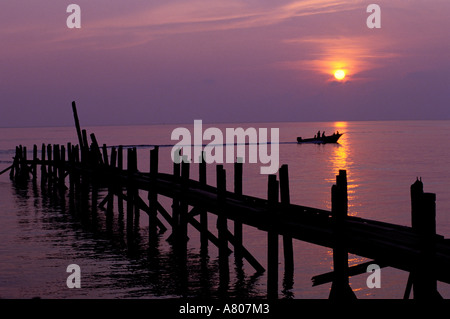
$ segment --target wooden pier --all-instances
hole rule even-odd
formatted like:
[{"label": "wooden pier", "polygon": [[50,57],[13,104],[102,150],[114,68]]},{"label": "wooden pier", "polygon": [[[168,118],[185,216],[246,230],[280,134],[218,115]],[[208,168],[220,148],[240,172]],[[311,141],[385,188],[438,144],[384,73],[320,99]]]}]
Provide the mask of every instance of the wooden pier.
[{"label": "wooden pier", "polygon": [[[118,211],[126,215],[127,234],[132,235],[141,212],[145,212],[149,219],[149,239],[155,238],[157,232],[172,231],[169,239],[176,246],[179,253],[187,259],[188,224],[200,232],[201,250],[206,250],[210,243],[218,247],[220,280],[229,281],[229,255],[233,252],[236,257],[247,262],[258,272],[267,271],[267,298],[278,298],[279,255],[278,246],[280,235],[283,243],[285,275],[293,277],[294,268],[294,254],[292,240],[299,240],[333,249],[333,271],[312,277],[313,286],[332,282],[329,298],[334,299],[354,299],[355,295],[349,284],[349,276],[365,273],[368,265],[373,263],[383,267],[393,267],[410,273],[404,297],[409,298],[412,289],[414,299],[440,299],[436,281],[450,283],[450,241],[436,234],[436,217],[435,194],[423,192],[423,183],[418,179],[411,187],[411,227],[348,216],[347,176],[345,170],[340,170],[331,189],[332,209],[328,211],[290,203],[289,176],[287,165],[282,165],[278,175],[268,175],[267,198],[259,198],[242,194],[242,163],[234,163],[234,190],[226,190],[226,173],[223,165],[217,165],[215,186],[207,184],[206,161],[199,162],[198,179],[190,176],[190,162],[173,163],[173,174],[159,172],[159,147],[150,150],[150,168],[148,172],[138,171],[136,148],[99,146],[95,134],[90,134],[90,143],[86,130],[81,130],[74,102],[73,109],[78,139],[78,145],[42,145],[39,153],[37,145],[33,145],[32,158],[27,158],[27,147],[17,146],[13,164],[0,173],[5,173],[9,168],[11,179],[16,183],[37,182],[40,175],[40,182],[57,195],[64,196],[68,193],[70,201],[82,207],[83,211],[94,211],[99,207],[106,207],[107,214],[113,214],[115,201]],[[267,233],[267,266],[261,265],[245,246],[242,229],[243,225],[251,226]],[[373,260],[360,265],[349,267],[348,260],[349,253]],[[217,215],[217,236],[208,229],[208,214]],[[172,199],[172,208],[166,209],[161,203],[160,196]],[[98,202],[99,190],[106,190],[106,195],[102,201]],[[142,191],[148,194],[146,199],[141,197]],[[127,168],[123,167],[125,154]]]}]

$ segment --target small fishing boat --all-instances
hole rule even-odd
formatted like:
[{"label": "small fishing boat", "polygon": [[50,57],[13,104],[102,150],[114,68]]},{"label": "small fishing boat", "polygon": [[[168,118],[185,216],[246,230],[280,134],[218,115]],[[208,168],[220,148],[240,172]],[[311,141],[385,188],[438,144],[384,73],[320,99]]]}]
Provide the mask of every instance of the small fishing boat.
[{"label": "small fishing boat", "polygon": [[333,133],[332,135],[326,136],[323,135],[318,137],[310,138],[303,139],[302,137],[297,137],[297,141],[299,144],[308,143],[321,144],[332,143],[336,143],[343,134],[344,133]]}]

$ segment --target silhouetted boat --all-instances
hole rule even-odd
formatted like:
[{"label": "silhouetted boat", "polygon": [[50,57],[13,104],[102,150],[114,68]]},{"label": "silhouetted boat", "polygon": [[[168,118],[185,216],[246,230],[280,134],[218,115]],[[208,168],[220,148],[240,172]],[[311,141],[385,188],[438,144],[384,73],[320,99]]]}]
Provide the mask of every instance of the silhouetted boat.
[{"label": "silhouetted boat", "polygon": [[339,134],[333,133],[332,135],[328,136],[322,136],[318,137],[310,138],[303,139],[302,137],[297,137],[297,141],[299,144],[306,143],[322,144],[329,143],[336,143],[343,134],[344,133],[337,133]]}]

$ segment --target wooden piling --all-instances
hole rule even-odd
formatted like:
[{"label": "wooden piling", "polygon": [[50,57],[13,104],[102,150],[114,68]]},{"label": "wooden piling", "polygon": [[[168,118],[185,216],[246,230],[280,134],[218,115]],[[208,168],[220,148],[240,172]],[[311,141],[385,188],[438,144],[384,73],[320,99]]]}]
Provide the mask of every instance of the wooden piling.
[{"label": "wooden piling", "polygon": [[15,154],[13,158],[13,164],[11,166],[10,172],[9,176],[11,181],[13,181],[15,177],[15,173],[17,160],[17,147],[16,145]]},{"label": "wooden piling", "polygon": [[53,171],[54,169],[52,163],[52,158],[53,160],[52,153],[52,145],[48,144],[47,147],[47,161],[48,159],[47,174],[48,178],[47,179],[49,190],[53,184]]},{"label": "wooden piling", "polygon": [[60,158],[61,153],[60,152],[60,146],[59,144],[55,144],[54,146],[53,144],[53,159],[54,163],[53,168],[53,178],[55,185],[55,186],[59,187],[59,177],[61,161]]},{"label": "wooden piling", "polygon": [[[200,233],[201,253],[207,253],[208,243],[209,242],[208,237],[208,214],[206,210],[202,209],[200,212]],[[199,162],[199,181],[201,185],[205,186],[207,183],[207,169],[205,157],[205,153],[206,152],[202,151]]]},{"label": "wooden piling", "polygon": [[72,107],[75,124],[78,138],[80,148],[83,148],[84,145],[81,130],[79,120],[77,112],[76,102],[74,100],[72,103]]},{"label": "wooden piling", "polygon": [[179,227],[177,236],[179,247],[183,253],[187,248],[188,234],[188,209],[189,209],[186,196],[189,185],[190,168],[190,164],[185,157],[181,164],[181,193],[179,207]]},{"label": "wooden piling", "polygon": [[[117,195],[117,203],[119,215],[120,218],[122,216],[124,211],[123,206],[123,185],[119,183],[117,186],[117,191],[116,189]],[[117,168],[119,173],[122,173],[123,169],[123,146],[119,145],[117,153]]]},{"label": "wooden piling", "polygon": [[414,295],[414,299],[424,300],[431,299],[442,299],[437,290],[437,281],[433,274],[435,266],[436,234],[436,195],[433,193],[423,193],[423,184],[421,180],[417,180],[411,186],[410,190],[411,196],[411,214],[412,228],[419,238],[419,244],[420,254],[418,259],[415,264],[414,271],[410,274],[412,281],[412,286]]},{"label": "wooden piling", "polygon": [[72,169],[73,180],[74,194],[79,195],[80,191],[80,174],[79,170],[75,168],[75,166],[79,167],[80,163],[80,147],[81,146],[77,145],[73,147],[73,171]]},{"label": "wooden piling", "polygon": [[[283,288],[285,291],[289,291],[293,288],[294,280],[294,263],[293,246],[293,242],[292,237],[287,235],[283,235],[283,243],[284,265],[284,269]],[[280,190],[280,194],[281,208],[283,211],[288,209],[290,204],[290,195],[289,182],[288,165],[282,165],[279,170]]]},{"label": "wooden piling", "polygon": [[[236,260],[240,263],[242,262],[243,232],[243,225],[241,220],[235,220],[234,223],[235,254]],[[238,158],[238,159],[234,164],[234,191],[236,195],[243,195],[243,166],[242,159]]]},{"label": "wooden piling", "polygon": [[278,235],[276,227],[278,217],[278,213],[276,207],[278,202],[279,192],[279,185],[275,175],[269,175],[268,180],[268,211],[267,216],[270,227],[268,231],[268,241],[267,245],[268,253],[267,294],[269,299],[277,299],[278,293],[278,255],[279,251],[278,244]]},{"label": "wooden piling", "polygon": [[14,181],[16,182],[19,180],[20,170],[21,152],[21,146],[16,146],[14,159],[13,164],[13,168],[11,172],[11,176],[12,176]]},{"label": "wooden piling", "polygon": [[128,236],[132,236],[133,232],[133,219],[135,196],[135,192],[132,177],[137,169],[137,165],[136,150],[134,147],[133,149],[129,148],[127,151],[127,174],[128,172],[127,181],[127,232]]},{"label": "wooden piling", "polygon": [[36,182],[37,178],[37,164],[38,160],[37,153],[38,155],[37,146],[36,144],[34,145],[33,146],[33,159],[31,167],[32,169],[32,176],[33,182]]},{"label": "wooden piling", "polygon": [[[114,195],[116,191],[116,182],[113,180],[109,180],[108,185],[108,191],[107,212],[111,215],[113,211],[114,199]],[[114,146],[111,150],[111,160],[109,166],[109,171],[112,172],[114,171],[116,167],[117,157],[117,152],[115,147]]]},{"label": "wooden piling", "polygon": [[157,216],[158,202],[157,183],[158,167],[159,147],[155,145],[155,148],[150,151],[150,185],[148,193],[149,207],[149,233],[150,237],[155,237],[157,230]]},{"label": "wooden piling", "polygon": [[21,159],[21,166],[20,170],[21,174],[21,181],[25,182],[26,181],[29,179],[29,170],[27,164],[27,148],[24,146],[22,150]]},{"label": "wooden piling", "polygon": [[[92,158],[93,163],[91,164],[96,165],[100,164],[100,165],[104,164],[103,157],[98,144],[96,137],[94,133],[90,134],[92,142],[91,145],[91,151],[93,155]],[[107,157],[107,151],[106,153],[106,159]]]},{"label": "wooden piling", "polygon": [[336,177],[336,184],[332,186],[332,193],[331,197],[332,207],[332,213],[334,232],[333,261],[334,271],[334,277],[329,297],[331,299],[355,299],[356,297],[349,284],[348,257],[348,251],[345,244],[345,223],[348,213],[348,203],[347,180],[346,171],[341,169]]},{"label": "wooden piling", "polygon": [[61,145],[60,150],[60,159],[58,175],[59,182],[58,182],[60,189],[60,190],[63,194],[65,190],[66,189],[65,184],[66,160],[66,153],[65,146],[63,145]]},{"label": "wooden piling", "polygon": [[69,186],[69,196],[70,202],[72,205],[74,200],[75,186],[75,157],[75,146],[74,146],[69,143],[68,144],[68,166]]},{"label": "wooden piling", "polygon": [[[82,131],[82,141],[83,141],[82,145],[80,145],[82,152],[81,151],[82,156],[82,160],[83,162],[87,162],[89,159],[89,152],[88,154],[89,148],[89,144],[87,136],[87,132],[84,128]],[[85,157],[83,160],[83,153],[84,153]]]},{"label": "wooden piling", "polygon": [[[179,210],[180,212],[180,195],[174,194],[172,201],[172,233],[167,240],[172,241],[178,241],[177,236],[178,238],[178,232],[180,221]],[[175,157],[173,163],[173,177],[176,182],[181,178],[181,149],[180,149],[174,153]]]},{"label": "wooden piling", "polygon": [[46,159],[46,146],[43,142],[41,150],[41,186],[44,186],[46,183],[47,178]]},{"label": "wooden piling", "polygon": [[228,248],[228,244],[227,235],[228,231],[227,226],[227,218],[225,214],[225,210],[224,206],[226,198],[226,174],[225,170],[222,165],[217,165],[216,169],[217,179],[217,195],[218,207],[220,207],[217,218],[218,239],[219,243],[219,264],[220,278],[223,283],[227,283],[229,280],[229,273]]}]

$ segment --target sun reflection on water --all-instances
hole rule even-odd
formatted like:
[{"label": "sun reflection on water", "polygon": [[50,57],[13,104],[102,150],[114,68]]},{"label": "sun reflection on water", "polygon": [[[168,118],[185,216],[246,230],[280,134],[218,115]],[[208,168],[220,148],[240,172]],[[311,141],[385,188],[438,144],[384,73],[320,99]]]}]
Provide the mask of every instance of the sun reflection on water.
[{"label": "sun reflection on water", "polygon": [[344,133],[342,137],[339,140],[338,144],[332,146],[334,146],[330,159],[331,165],[330,164],[331,170],[330,177],[327,181],[334,184],[336,181],[335,177],[339,172],[339,170],[346,170],[347,172],[348,203],[349,211],[349,215],[353,216],[357,215],[356,206],[353,201],[357,198],[356,191],[358,187],[357,181],[352,174],[351,168],[353,167],[353,163],[351,153],[351,148],[348,142],[348,135],[345,134],[345,129],[347,128],[348,122],[335,122],[334,127],[335,131],[340,133]]}]

